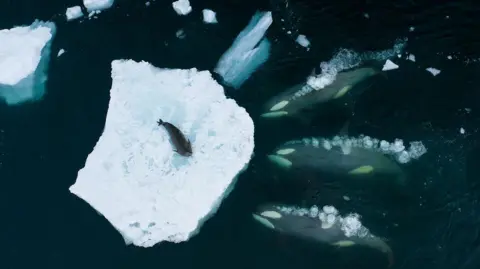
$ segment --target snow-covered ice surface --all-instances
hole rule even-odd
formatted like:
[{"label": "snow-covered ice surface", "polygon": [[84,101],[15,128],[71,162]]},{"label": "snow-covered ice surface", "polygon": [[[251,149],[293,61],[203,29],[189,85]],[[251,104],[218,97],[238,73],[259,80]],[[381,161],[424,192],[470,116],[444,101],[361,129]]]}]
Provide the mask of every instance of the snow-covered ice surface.
[{"label": "snow-covered ice surface", "polygon": [[19,104],[28,101],[34,101],[39,99],[43,96],[45,89],[45,82],[47,78],[47,72],[51,49],[51,42],[55,34],[56,30],[55,24],[51,22],[34,21],[31,26],[23,26],[15,27],[10,29],[0,30],[0,96],[10,105]]},{"label": "snow-covered ice surface", "polygon": [[218,22],[216,18],[216,13],[214,11],[207,9],[203,9],[202,11],[203,17],[203,21],[206,23],[212,23],[210,24],[216,23]]},{"label": "snow-covered ice surface", "polygon": [[83,0],[83,3],[85,7],[89,13],[93,11],[100,10],[104,10],[110,8],[114,4],[114,0]]},{"label": "snow-covered ice surface", "polygon": [[393,62],[391,60],[387,59],[382,69],[382,71],[385,71],[397,69],[399,68],[399,66]]},{"label": "snow-covered ice surface", "polygon": [[70,21],[79,18],[83,16],[83,13],[80,6],[73,6],[75,7],[71,7],[67,8],[65,15],[66,15],[67,21]]},{"label": "snow-covered ice surface", "polygon": [[[198,231],[204,221],[216,211],[222,200],[234,186],[236,177],[249,163],[254,147],[254,124],[247,112],[234,101],[225,97],[223,89],[211,76],[208,71],[159,69],[145,62],[137,62],[130,60],[114,60],[112,64],[112,82],[111,97],[104,130],[95,147],[88,157],[84,167],[79,172],[75,184],[70,187],[70,191],[84,200],[106,217],[123,236],[127,244],[132,243],[138,246],[149,247],[161,241],[181,242],[187,240]],[[175,125],[192,141],[193,155],[189,159],[174,153],[167,132],[155,123],[160,118]]]},{"label": "snow-covered ice surface", "polygon": [[190,13],[192,11],[192,7],[190,6],[190,2],[187,0],[179,0],[172,3],[172,6],[177,14],[182,15],[186,15]]},{"label": "snow-covered ice surface", "polygon": [[271,12],[257,12],[252,18],[249,23],[236,38],[232,45],[222,56],[216,66],[215,72],[221,76],[226,84],[237,89],[246,81],[257,68],[268,60],[270,53],[270,43],[264,36],[267,30],[272,23],[273,22]]}]

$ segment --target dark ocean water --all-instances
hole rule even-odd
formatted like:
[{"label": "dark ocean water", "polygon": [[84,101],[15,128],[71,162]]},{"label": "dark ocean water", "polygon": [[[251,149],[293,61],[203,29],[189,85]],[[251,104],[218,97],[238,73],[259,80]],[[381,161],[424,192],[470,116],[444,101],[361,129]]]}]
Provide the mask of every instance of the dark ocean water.
[{"label": "dark ocean water", "polygon": [[[252,221],[251,213],[258,204],[267,201],[288,202],[306,206],[332,203],[342,211],[356,211],[362,215],[364,224],[378,235],[389,239],[396,258],[395,268],[478,268],[480,264],[480,206],[478,201],[480,174],[477,170],[480,164],[480,63],[474,61],[480,58],[480,3],[473,1],[458,1],[444,4],[437,1],[292,1],[287,4],[279,0],[265,1],[190,1],[194,10],[189,16],[178,16],[171,7],[171,2],[158,0],[146,9],[143,1],[117,0],[117,5],[94,20],[67,23],[57,16],[57,34],[53,44],[47,91],[41,102],[14,107],[0,105],[0,217],[0,268],[83,268],[280,268],[386,268],[386,261],[377,253],[361,249],[334,250],[297,240],[280,238]],[[158,67],[213,69],[218,59],[257,9],[273,11],[274,23],[267,34],[273,41],[271,58],[237,93],[228,88],[228,94],[248,110],[256,125],[254,158],[229,197],[225,199],[217,214],[204,225],[200,233],[184,244],[163,243],[148,249],[125,245],[119,233],[87,204],[67,191],[103,131],[109,98],[111,60],[122,58],[147,61]],[[346,203],[341,189],[331,189],[320,182],[282,181],[266,164],[264,155],[281,142],[304,136],[328,136],[336,133],[346,119],[350,120],[350,135],[366,134],[391,141],[398,137],[407,140],[423,140],[429,153],[405,167],[411,179],[408,196],[401,198],[358,190],[348,195],[363,197],[362,201]],[[314,66],[330,59],[338,48],[348,48],[359,52],[391,48],[396,39],[406,37],[408,41],[406,51],[416,55],[416,63],[400,59],[394,60],[401,68],[388,73],[388,79],[378,82],[356,100],[354,117],[335,111],[322,116],[307,127],[291,120],[267,124],[257,121],[260,106],[268,97],[304,79]],[[5,0],[0,2],[0,29],[30,23],[35,19],[45,20],[82,1],[62,0]],[[282,28],[296,29],[310,39],[313,47],[308,52],[295,44]],[[217,11],[218,25],[205,25],[200,17],[203,7]],[[431,66],[443,71],[435,78],[423,69]],[[185,29],[186,39],[178,39],[175,34],[179,28]],[[59,58],[54,58],[60,47],[68,51]],[[462,126],[467,132],[462,135],[459,131]]]}]

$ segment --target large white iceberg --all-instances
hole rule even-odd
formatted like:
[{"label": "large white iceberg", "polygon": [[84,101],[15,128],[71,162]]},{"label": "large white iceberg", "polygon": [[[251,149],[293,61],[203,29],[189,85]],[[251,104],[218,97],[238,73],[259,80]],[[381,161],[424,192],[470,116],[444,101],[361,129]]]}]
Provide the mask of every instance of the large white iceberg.
[{"label": "large white iceberg", "polygon": [[264,36],[272,22],[273,22],[271,12],[257,12],[252,18],[246,27],[237,37],[229,49],[221,57],[214,71],[221,76],[225,84],[237,89],[246,81],[257,68],[268,60],[270,53],[270,43]]},{"label": "large white iceberg", "polygon": [[45,91],[45,82],[47,78],[47,72],[51,49],[51,42],[55,34],[56,28],[54,23],[48,22],[35,21],[32,25],[15,27],[10,29],[0,30],[0,95],[5,101],[9,105],[19,104],[28,101],[34,101],[40,99],[43,95]]},{"label": "large white iceberg", "polygon": [[[215,82],[208,71],[159,69],[145,62],[137,62],[130,60],[114,60],[112,64],[112,82],[111,97],[104,130],[95,147],[87,158],[85,165],[79,172],[75,184],[70,187],[70,191],[84,200],[108,219],[123,236],[127,244],[148,247],[162,241],[180,242],[187,240],[198,231],[204,221],[213,214],[234,185],[237,174],[247,167],[254,149],[254,124],[247,112],[233,100],[226,98],[222,87]],[[172,123],[182,130],[192,143],[193,154],[190,158],[182,157],[174,152],[165,128],[157,126],[156,122],[159,118]]]}]

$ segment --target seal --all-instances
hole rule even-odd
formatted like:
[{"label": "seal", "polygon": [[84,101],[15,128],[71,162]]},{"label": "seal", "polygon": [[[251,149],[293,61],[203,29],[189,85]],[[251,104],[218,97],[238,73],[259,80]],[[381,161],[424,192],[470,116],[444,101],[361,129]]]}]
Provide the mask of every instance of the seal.
[{"label": "seal", "polygon": [[163,121],[164,120],[159,119],[156,123],[160,126],[164,126],[170,137],[170,139],[175,148],[174,151],[183,156],[188,157],[192,155],[192,150],[191,143],[179,129],[171,123]]}]

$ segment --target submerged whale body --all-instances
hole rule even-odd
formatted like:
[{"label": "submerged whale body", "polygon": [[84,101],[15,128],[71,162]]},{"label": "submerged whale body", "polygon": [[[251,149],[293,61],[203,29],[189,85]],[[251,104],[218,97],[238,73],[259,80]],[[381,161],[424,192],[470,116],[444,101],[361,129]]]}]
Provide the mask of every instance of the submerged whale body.
[{"label": "submerged whale body", "polygon": [[386,176],[393,178],[393,182],[397,185],[402,186],[406,184],[406,178],[405,174],[398,164],[394,161],[380,152],[370,149],[352,146],[347,148],[339,146],[333,146],[327,140],[313,138],[300,141],[288,142],[281,146],[276,148],[268,157],[271,162],[277,166],[289,170],[295,168],[306,168],[335,175],[359,178],[363,177]]},{"label": "submerged whale body", "polygon": [[309,240],[323,243],[338,247],[347,247],[356,245],[365,246],[382,252],[386,254],[388,259],[389,265],[393,265],[393,253],[391,249],[382,239],[371,234],[366,228],[362,226],[353,235],[348,229],[348,225],[349,217],[343,218],[336,215],[336,213],[330,214],[317,210],[317,214],[311,210],[302,209],[293,211],[281,205],[265,204],[258,207],[256,212],[252,214],[253,218],[264,226],[275,231],[285,234]]},{"label": "submerged whale body", "polygon": [[270,99],[264,106],[264,113],[260,115],[263,118],[277,118],[287,116],[294,116],[306,109],[312,108],[315,105],[328,102],[342,97],[350,91],[361,82],[368,78],[380,73],[378,69],[370,67],[364,67],[338,73],[335,80],[331,84],[319,89],[314,88],[314,87],[306,82],[298,84],[290,88],[278,95]]}]

